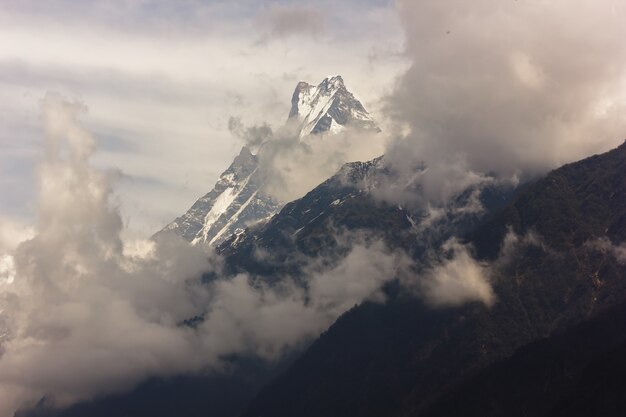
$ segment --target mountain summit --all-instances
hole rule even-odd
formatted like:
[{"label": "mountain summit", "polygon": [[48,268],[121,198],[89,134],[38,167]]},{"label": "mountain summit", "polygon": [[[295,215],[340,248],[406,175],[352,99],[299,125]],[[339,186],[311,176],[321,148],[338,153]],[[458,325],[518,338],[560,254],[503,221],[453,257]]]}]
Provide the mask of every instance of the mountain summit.
[{"label": "mountain summit", "polygon": [[[264,189],[265,181],[259,170],[259,155],[253,155],[248,148],[244,146],[229,168],[221,174],[213,189],[195,202],[187,212],[173,221],[157,234],[166,233],[174,233],[195,244],[202,243],[218,245],[233,234],[242,232],[245,228],[277,213],[285,204],[271,197]],[[326,77],[317,87],[304,82],[299,82],[293,94],[292,106],[287,123],[295,123],[297,128],[296,133],[303,141],[308,136],[327,133],[332,134],[339,132],[349,125],[368,130],[378,130],[372,118],[363,106],[345,86],[341,76]],[[259,152],[263,152],[262,146]]]},{"label": "mountain summit", "polygon": [[335,133],[339,132],[349,125],[368,130],[378,130],[376,124],[360,102],[352,93],[348,91],[341,76],[326,77],[319,85],[314,86],[304,82],[299,82],[292,96],[292,106],[289,115],[288,122],[297,125],[301,137],[311,134]]}]

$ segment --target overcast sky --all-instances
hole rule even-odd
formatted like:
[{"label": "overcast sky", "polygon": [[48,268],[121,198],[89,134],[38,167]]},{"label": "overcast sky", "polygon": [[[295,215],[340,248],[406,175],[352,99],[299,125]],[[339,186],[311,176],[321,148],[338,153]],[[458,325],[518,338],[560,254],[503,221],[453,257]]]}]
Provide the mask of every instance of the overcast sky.
[{"label": "overcast sky", "polygon": [[407,61],[401,57],[405,37],[392,1],[377,0],[336,2],[323,0],[312,2],[119,0],[115,1],[27,0],[2,0],[0,11],[0,211],[0,218],[27,223],[34,221],[35,169],[41,154],[42,134],[39,103],[47,92],[58,92],[70,99],[79,99],[89,108],[82,121],[96,136],[98,148],[94,161],[100,167],[119,171],[115,190],[127,227],[127,237],[146,237],[189,208],[196,198],[210,190],[220,173],[227,167],[242,144],[228,132],[228,118],[234,115],[249,124],[266,122],[277,127],[286,120],[294,87],[300,79],[316,84],[327,75],[342,74],[348,87],[379,120],[382,97],[391,91],[397,76],[407,69]]},{"label": "overcast sky", "polygon": [[437,175],[430,186],[436,194],[447,187],[446,168],[468,172],[496,172],[503,175],[540,174],[551,168],[618,145],[626,135],[626,49],[624,45],[626,5],[620,0],[431,1],[393,0],[300,1],[120,0],[0,0],[0,230],[13,230],[15,221],[30,224],[35,217],[35,168],[42,149],[40,102],[47,92],[58,92],[89,107],[82,123],[95,135],[98,147],[93,160],[98,167],[118,171],[115,187],[116,202],[121,208],[127,238],[147,237],[187,210],[198,197],[208,192],[243,144],[228,131],[228,119],[235,116],[246,125],[267,123],[275,127],[283,124],[289,111],[291,94],[298,80],[319,83],[325,76],[339,74],[383,128],[386,136],[400,139],[385,151],[396,167],[413,167],[415,160],[425,160]]}]

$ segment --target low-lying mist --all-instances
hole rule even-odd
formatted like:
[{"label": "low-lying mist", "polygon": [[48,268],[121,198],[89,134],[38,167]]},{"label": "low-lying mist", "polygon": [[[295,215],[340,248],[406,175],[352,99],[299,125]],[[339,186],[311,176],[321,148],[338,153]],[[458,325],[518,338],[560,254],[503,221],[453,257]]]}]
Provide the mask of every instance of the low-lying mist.
[{"label": "low-lying mist", "polygon": [[[0,416],[10,416],[20,407],[31,406],[46,395],[59,407],[112,392],[127,390],[149,377],[223,370],[222,358],[234,354],[251,355],[272,361],[288,350],[316,337],[346,310],[366,300],[384,302],[383,284],[398,278],[437,305],[453,305],[476,299],[490,305],[494,300],[486,277],[464,247],[456,243],[448,244],[453,253],[424,274],[426,285],[416,285],[412,260],[401,250],[391,250],[378,239],[363,239],[358,233],[341,237],[349,249],[343,258],[330,262],[312,258],[304,269],[306,287],[289,278],[271,285],[246,274],[227,276],[223,273],[223,260],[208,247],[194,246],[170,236],[129,246],[120,239],[123,225],[118,208],[111,201],[113,176],[89,165],[95,149],[93,137],[80,125],[80,116],[85,110],[84,104],[50,93],[41,101],[46,144],[40,170],[37,226],[25,236],[14,232],[12,239],[27,237],[20,245],[3,245],[3,280],[0,284]],[[469,279],[458,270],[469,265],[474,272]],[[201,317],[201,321],[192,326],[184,324]]]},{"label": "low-lying mist", "polygon": [[[118,208],[111,201],[111,176],[90,165],[90,158],[95,151],[94,139],[78,122],[86,106],[56,94],[49,94],[41,101],[46,144],[39,172],[38,220],[32,236],[15,247],[6,244],[3,248],[3,280],[0,284],[0,415],[9,416],[20,407],[33,404],[46,395],[60,406],[98,395],[128,389],[147,377],[185,373],[220,371],[223,356],[237,353],[255,355],[272,361],[287,349],[315,337],[347,309],[366,299],[381,300],[380,285],[393,278],[409,261],[378,243],[354,242],[348,254],[341,262],[325,269],[312,264],[307,270],[307,290],[287,280],[271,287],[244,275],[226,278],[222,273],[222,260],[208,248],[190,245],[171,236],[132,247],[125,245],[120,236],[123,226]],[[205,318],[198,326],[185,326],[184,321],[199,317]],[[203,283],[203,275],[210,272],[219,278]]]}]

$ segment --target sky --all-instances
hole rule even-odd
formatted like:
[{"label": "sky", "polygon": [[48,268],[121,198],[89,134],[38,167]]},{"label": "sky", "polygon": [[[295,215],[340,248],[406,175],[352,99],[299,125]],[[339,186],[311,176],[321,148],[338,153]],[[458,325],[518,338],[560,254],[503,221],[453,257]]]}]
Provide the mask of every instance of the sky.
[{"label": "sky", "polygon": [[46,93],[55,92],[86,105],[82,120],[95,137],[98,149],[92,160],[98,167],[115,172],[114,201],[122,210],[125,238],[146,238],[186,211],[197,198],[209,191],[243,144],[228,131],[228,119],[235,116],[248,125],[266,123],[275,127],[281,126],[289,113],[291,94],[300,79],[317,85],[327,75],[342,74],[348,87],[382,124],[382,98],[392,90],[396,78],[408,65],[401,53],[405,36],[391,1],[306,2],[117,0],[113,1],[21,1],[3,0],[0,9],[0,203],[0,217],[7,224],[31,225],[36,215],[36,167],[41,158],[42,140],[41,102]]}]

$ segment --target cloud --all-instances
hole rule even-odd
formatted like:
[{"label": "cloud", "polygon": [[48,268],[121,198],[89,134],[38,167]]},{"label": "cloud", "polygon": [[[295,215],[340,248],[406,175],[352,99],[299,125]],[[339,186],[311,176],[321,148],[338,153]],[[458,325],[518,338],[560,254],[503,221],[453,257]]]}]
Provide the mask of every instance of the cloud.
[{"label": "cloud", "polygon": [[574,3],[563,0],[549,2],[538,0],[504,2],[496,6],[488,0],[442,2],[435,0],[418,1],[401,0],[397,4],[407,37],[406,54],[412,61],[410,68],[399,80],[396,90],[388,99],[387,110],[399,125],[396,138],[385,153],[398,169],[411,173],[416,161],[424,161],[434,171],[429,188],[436,192],[442,189],[444,199],[450,184],[455,185],[466,180],[457,176],[462,172],[470,177],[494,172],[502,177],[533,176],[564,163],[598,152],[605,151],[621,142],[626,134],[626,48],[622,40],[626,34],[622,20],[626,5],[610,0],[584,0]]},{"label": "cloud", "polygon": [[11,252],[22,242],[32,237],[34,231],[32,227],[22,222],[13,219],[0,217],[0,253],[7,253]]},{"label": "cloud", "polygon": [[[244,275],[228,278],[222,272],[222,260],[215,254],[172,237],[129,247],[121,239],[123,224],[117,207],[111,202],[112,176],[91,166],[91,160],[95,155],[95,139],[80,123],[86,109],[84,103],[68,100],[58,94],[48,94],[41,102],[45,136],[44,156],[38,172],[39,190],[37,227],[32,236],[13,249],[11,259],[1,255],[2,274],[10,270],[12,282],[7,279],[0,281],[0,416],[10,416],[20,407],[32,405],[45,395],[61,406],[97,395],[126,390],[148,377],[194,372],[220,371],[224,355],[248,354],[274,360],[287,349],[315,337],[347,309],[367,299],[383,301],[380,286],[395,278],[405,263],[403,255],[387,250],[381,243],[356,238],[349,240],[345,258],[331,262],[319,259],[309,259],[304,266],[306,286],[291,278],[271,286],[254,276]],[[195,327],[184,325],[185,321],[200,317],[205,319]],[[201,279],[208,271],[215,277],[208,284]]]},{"label": "cloud", "polygon": [[397,278],[410,264],[405,254],[392,251],[379,241],[367,243],[355,235],[346,256],[329,268],[322,259],[310,260],[304,268],[304,277],[299,277],[298,282],[306,281],[306,289],[290,279],[271,286],[260,280],[250,281],[250,276],[240,275],[231,280],[221,280],[212,289],[218,296],[211,302],[207,319],[200,326],[201,332],[208,336],[203,341],[209,351],[228,352],[240,351],[274,360],[288,349],[317,336],[344,312],[365,300],[384,302],[385,298],[380,290],[383,284]]},{"label": "cloud", "polygon": [[544,244],[543,239],[532,229],[521,236],[515,233],[512,227],[508,226],[508,230],[501,243],[499,254],[495,262],[497,267],[502,267],[511,264],[519,255],[523,254],[523,249],[533,246],[539,248],[545,252],[551,252],[551,250],[548,246]]},{"label": "cloud", "polygon": [[619,244],[613,244],[610,239],[606,237],[602,237],[592,241],[586,242],[585,245],[587,247],[599,251],[603,253],[609,253],[616,259],[618,263],[626,265],[626,242]]},{"label": "cloud", "polygon": [[470,200],[462,207],[452,207],[456,212],[479,213],[483,211],[480,195],[481,191],[487,187],[499,187],[503,189],[518,186],[519,180],[516,175],[509,177],[500,178],[471,170],[463,158],[457,157],[439,161],[430,161],[426,164],[410,151],[392,140],[383,159],[387,174],[378,178],[376,186],[370,189],[373,196],[378,199],[393,204],[400,204],[407,207],[417,208],[427,206],[434,210],[440,210],[455,199],[459,199],[463,193],[472,192]]},{"label": "cloud", "polygon": [[275,38],[284,38],[296,35],[310,35],[315,36],[323,33],[325,26],[325,20],[326,16],[319,8],[315,8],[311,6],[298,4],[288,4],[272,3],[267,9],[259,18],[259,25],[263,34],[261,40],[266,41]]},{"label": "cloud", "polygon": [[[6,283],[12,283],[15,277],[15,261],[13,255],[16,248],[23,242],[31,238],[34,233],[34,229],[22,222],[7,218],[0,217],[0,286]],[[3,331],[0,328],[0,333]]]},{"label": "cloud", "polygon": [[395,279],[405,280],[413,263],[406,253],[398,250],[392,251],[379,239],[373,239],[354,232],[350,234],[337,236],[340,245],[347,245],[350,249],[346,257],[337,265],[329,270],[318,264],[314,266],[317,272],[311,270],[311,266],[304,270],[307,275],[315,277],[309,285],[310,296],[322,310],[337,313],[347,310],[362,300],[367,299],[371,301],[384,302],[386,298],[382,291],[382,284]]},{"label": "cloud", "polygon": [[486,265],[482,265],[472,258],[466,246],[460,244],[457,240],[453,238],[444,243],[441,248],[444,256],[442,260],[427,270],[424,274],[424,278],[419,285],[427,303],[439,307],[457,306],[472,301],[479,301],[488,306],[494,305],[496,298],[488,279],[488,269]]},{"label": "cloud", "polygon": [[291,126],[285,126],[275,129],[266,124],[245,127],[239,118],[230,118],[229,126],[235,135],[247,146],[258,147],[259,171],[264,187],[263,191],[279,201],[288,202],[301,197],[336,173],[345,162],[367,161],[381,155],[385,147],[387,138],[383,133],[371,132],[346,127],[343,131],[337,133],[300,138],[297,131]]},{"label": "cloud", "polygon": [[[148,372],[162,359],[165,368],[173,363],[180,331],[167,323],[194,312],[192,300],[186,296],[185,286],[172,282],[177,277],[184,280],[208,268],[205,254],[184,251],[161,263],[153,262],[148,264],[123,257],[120,235],[122,224],[119,214],[109,203],[110,188],[109,177],[88,165],[96,142],[76,121],[85,108],[81,102],[70,102],[55,94],[49,94],[41,102],[46,135],[44,158],[39,170],[38,224],[34,236],[17,247],[14,256],[15,278],[13,284],[0,286],[1,322],[6,326],[0,348],[0,415],[10,415],[22,402],[50,392],[63,402],[118,383],[122,386]],[[148,363],[134,352],[147,352]]]},{"label": "cloud", "polygon": [[257,152],[260,146],[271,138],[273,134],[272,128],[267,123],[257,126],[245,127],[241,119],[242,118],[231,116],[228,121],[228,129],[232,135],[242,141],[243,141],[244,145],[252,149],[252,151]]},{"label": "cloud", "polygon": [[10,284],[14,282],[15,276],[15,265],[14,258],[10,255],[5,254],[0,256],[0,285],[5,284]]}]

